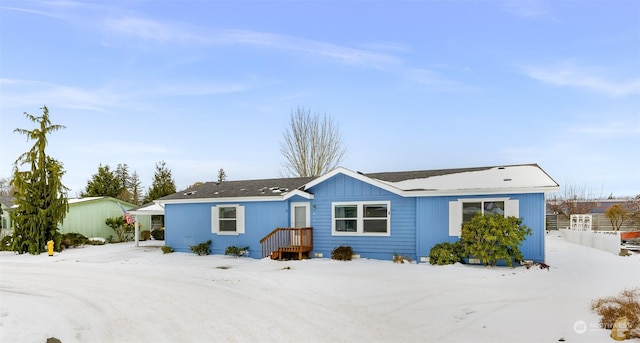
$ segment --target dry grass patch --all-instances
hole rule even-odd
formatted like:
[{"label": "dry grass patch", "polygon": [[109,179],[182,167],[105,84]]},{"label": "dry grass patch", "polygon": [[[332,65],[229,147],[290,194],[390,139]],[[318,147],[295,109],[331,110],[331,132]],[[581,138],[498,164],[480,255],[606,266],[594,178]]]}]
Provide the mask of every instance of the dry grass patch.
[{"label": "dry grass patch", "polygon": [[636,288],[629,290],[625,289],[616,296],[606,297],[592,301],[591,310],[600,315],[600,324],[602,328],[612,329],[616,320],[622,317],[627,317],[629,324],[629,329],[633,330],[634,329],[640,328],[640,288]]}]

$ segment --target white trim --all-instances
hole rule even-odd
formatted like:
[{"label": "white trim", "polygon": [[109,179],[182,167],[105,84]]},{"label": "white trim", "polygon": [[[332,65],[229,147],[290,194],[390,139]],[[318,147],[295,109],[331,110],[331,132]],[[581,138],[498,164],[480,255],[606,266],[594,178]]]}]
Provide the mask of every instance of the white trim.
[{"label": "white trim", "polygon": [[377,187],[386,190],[395,194],[402,195],[403,191],[387,183],[374,179],[368,177],[364,175],[347,169],[342,167],[338,167],[330,172],[319,177],[315,179],[304,185],[306,189],[313,187],[339,174],[342,174]]},{"label": "white trim", "polygon": [[303,227],[310,227],[310,203],[308,202],[292,202],[290,205],[290,225],[291,227],[295,227],[295,207],[299,207],[300,206],[305,207],[306,215],[306,225]]},{"label": "white trim", "polygon": [[[237,235],[245,233],[245,221],[244,206],[237,204],[219,204],[211,207],[211,233],[219,235]],[[220,208],[229,208],[232,207],[236,209],[236,231],[220,231],[219,228],[219,212]]]},{"label": "white trim", "polygon": [[[295,191],[291,191],[284,195],[272,196],[262,196],[240,197],[231,197],[209,198],[178,199],[160,200],[157,202],[163,204],[177,204],[200,203],[211,203],[234,202],[262,202],[279,201],[283,201],[295,195],[299,195],[311,200],[313,199],[313,195],[309,193],[297,190]],[[293,193],[291,195],[288,193]]]},{"label": "white trim", "polygon": [[[331,220],[332,236],[391,236],[391,201],[357,201],[335,202],[331,202]],[[364,205],[371,205],[373,204],[386,205],[387,209],[387,230],[383,233],[364,233]],[[357,232],[340,232],[336,231],[336,227],[335,206],[339,206],[342,205],[353,205],[357,206],[357,214],[356,218],[357,222]]]},{"label": "white trim", "polygon": [[508,194],[518,194],[541,193],[555,192],[559,190],[559,186],[548,187],[526,188],[507,188],[477,189],[454,190],[420,191],[404,191],[399,194],[405,197],[422,197],[445,196],[470,196],[485,195]]},{"label": "white trim", "polygon": [[461,229],[463,222],[463,212],[462,208],[464,203],[475,203],[479,202],[482,203],[481,210],[484,214],[484,202],[504,202],[504,216],[507,217],[512,216],[519,217],[519,200],[508,197],[496,197],[492,198],[486,197],[474,197],[472,198],[458,198],[457,200],[449,202],[449,224],[448,222],[449,230],[449,235],[460,237],[461,235]]},{"label": "white trim", "polygon": [[286,200],[292,197],[297,195],[309,200],[310,200],[314,199],[314,195],[310,193],[297,189],[295,189],[284,194],[283,196],[283,200]]}]

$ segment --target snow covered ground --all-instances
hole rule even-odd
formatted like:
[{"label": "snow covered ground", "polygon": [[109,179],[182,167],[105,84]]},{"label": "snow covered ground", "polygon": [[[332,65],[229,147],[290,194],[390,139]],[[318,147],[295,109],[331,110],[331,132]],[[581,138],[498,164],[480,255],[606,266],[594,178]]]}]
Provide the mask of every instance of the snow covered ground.
[{"label": "snow covered ground", "polygon": [[460,265],[396,264],[392,262],[361,259],[343,263],[326,258],[300,261],[278,261],[222,256],[198,256],[186,253],[163,254],[155,241],[142,242],[148,246],[135,247],[132,242],[70,249],[51,257],[45,254],[37,256],[0,252],[0,342],[45,342],[48,337],[55,337],[64,342],[469,342],[556,342],[562,339],[568,342],[610,342],[610,331],[598,329],[598,317],[589,310],[594,298],[616,295],[622,290],[640,286],[640,254],[624,257],[566,242],[557,231],[547,235],[546,257],[551,270]]}]

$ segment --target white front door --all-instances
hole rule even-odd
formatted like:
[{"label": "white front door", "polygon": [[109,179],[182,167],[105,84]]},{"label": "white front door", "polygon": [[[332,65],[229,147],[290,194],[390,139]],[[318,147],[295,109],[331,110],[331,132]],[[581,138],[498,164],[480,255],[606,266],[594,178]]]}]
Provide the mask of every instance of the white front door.
[{"label": "white front door", "polygon": [[299,228],[310,227],[310,214],[309,207],[310,207],[308,202],[292,202],[291,205],[291,211],[290,209],[291,217],[291,227],[295,228]]},{"label": "white front door", "polygon": [[[295,202],[291,204],[291,227],[296,228],[304,228],[310,226],[310,219],[309,202]],[[291,239],[294,246],[301,245],[300,232],[298,231],[293,231]]]}]

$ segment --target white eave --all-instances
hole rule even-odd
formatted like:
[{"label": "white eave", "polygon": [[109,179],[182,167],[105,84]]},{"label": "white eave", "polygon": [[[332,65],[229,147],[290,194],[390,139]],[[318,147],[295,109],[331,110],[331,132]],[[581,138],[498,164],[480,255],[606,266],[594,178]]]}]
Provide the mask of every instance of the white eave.
[{"label": "white eave", "polygon": [[164,207],[162,204],[158,203],[154,203],[143,207],[141,207],[135,210],[131,210],[127,212],[132,215],[164,215]]},{"label": "white eave", "polygon": [[234,197],[220,197],[184,199],[179,199],[161,200],[157,202],[162,204],[199,203],[223,203],[254,202],[260,202],[283,201],[297,195],[309,200],[314,199],[314,195],[297,189],[277,195],[269,196],[256,196]]}]

